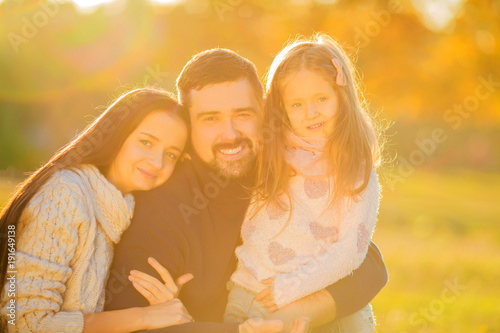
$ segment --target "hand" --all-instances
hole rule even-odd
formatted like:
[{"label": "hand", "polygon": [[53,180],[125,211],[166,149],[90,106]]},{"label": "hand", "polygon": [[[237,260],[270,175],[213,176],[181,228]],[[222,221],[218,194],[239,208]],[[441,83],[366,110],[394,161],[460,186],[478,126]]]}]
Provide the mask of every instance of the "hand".
[{"label": "hand", "polygon": [[283,322],[279,320],[265,320],[261,318],[251,318],[239,325],[239,333],[268,333],[281,332],[283,328]]},{"label": "hand", "polygon": [[169,301],[177,297],[183,285],[195,277],[190,273],[180,276],[174,284],[173,279],[166,268],[165,268],[153,258],[148,258],[148,262],[159,274],[165,283],[160,282],[157,278],[142,272],[134,270],[130,273],[129,279],[132,283],[135,289],[145,297],[149,301],[150,305],[158,304]]},{"label": "hand", "polygon": [[295,320],[300,317],[307,317],[309,320],[309,327],[314,328],[330,322],[336,319],[336,307],[334,299],[328,291],[323,289],[322,290],[307,296],[297,301],[293,302],[266,316],[265,319],[270,320],[281,320],[284,325],[284,332],[288,332],[295,324]]},{"label": "hand", "polygon": [[148,330],[161,328],[176,325],[194,321],[192,317],[191,317],[181,301],[177,298],[172,299],[172,300],[162,303],[141,308],[144,312],[145,326]]},{"label": "hand", "polygon": [[261,302],[264,307],[268,309],[269,312],[273,312],[277,310],[278,309],[274,301],[273,288],[274,277],[272,277],[261,281],[263,284],[270,285],[270,286],[264,289],[256,295],[255,300],[256,301]]}]

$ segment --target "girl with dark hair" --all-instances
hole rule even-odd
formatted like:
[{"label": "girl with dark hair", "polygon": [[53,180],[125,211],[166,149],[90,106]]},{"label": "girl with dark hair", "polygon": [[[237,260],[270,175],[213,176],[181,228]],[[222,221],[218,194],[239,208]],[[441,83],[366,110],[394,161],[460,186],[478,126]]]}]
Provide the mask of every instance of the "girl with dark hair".
[{"label": "girl with dark hair", "polygon": [[184,149],[188,133],[186,123],[181,114],[181,107],[171,95],[165,91],[147,88],[133,90],[121,96],[83,131],[19,186],[16,192],[0,213],[0,232],[3,238],[15,233],[15,244],[2,241],[0,252],[0,280],[2,288],[1,307],[2,323],[11,332],[125,332],[169,326],[193,320],[178,299],[152,306],[103,312],[105,288],[113,255],[113,248],[129,225],[134,210],[134,199],[131,192],[150,190],[164,183],[171,175],[178,159]]}]

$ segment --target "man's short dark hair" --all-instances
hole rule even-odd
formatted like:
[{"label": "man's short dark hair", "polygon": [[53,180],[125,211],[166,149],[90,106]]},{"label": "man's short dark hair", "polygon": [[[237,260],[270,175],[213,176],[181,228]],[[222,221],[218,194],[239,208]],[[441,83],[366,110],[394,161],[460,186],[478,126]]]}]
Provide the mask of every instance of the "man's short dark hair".
[{"label": "man's short dark hair", "polygon": [[237,81],[244,78],[247,78],[253,89],[259,104],[262,105],[263,97],[263,87],[259,79],[255,65],[247,59],[228,49],[217,48],[201,52],[195,55],[184,67],[176,82],[179,100],[187,111],[190,107],[190,94],[191,90],[199,90],[207,86],[220,83]]}]

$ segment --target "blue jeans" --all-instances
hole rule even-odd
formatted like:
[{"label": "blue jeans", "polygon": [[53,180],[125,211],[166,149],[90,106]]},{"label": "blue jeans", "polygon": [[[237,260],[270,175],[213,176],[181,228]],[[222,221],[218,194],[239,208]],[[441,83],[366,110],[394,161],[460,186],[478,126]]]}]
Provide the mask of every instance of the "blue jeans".
[{"label": "blue jeans", "polygon": [[[250,318],[258,317],[261,318],[266,317],[269,313],[267,309],[259,302],[254,301],[256,294],[230,281],[228,284],[229,295],[224,318],[224,322],[243,322]],[[369,303],[365,308],[351,315],[310,330],[311,333],[373,333],[375,328],[375,322],[373,318],[372,309]]]}]

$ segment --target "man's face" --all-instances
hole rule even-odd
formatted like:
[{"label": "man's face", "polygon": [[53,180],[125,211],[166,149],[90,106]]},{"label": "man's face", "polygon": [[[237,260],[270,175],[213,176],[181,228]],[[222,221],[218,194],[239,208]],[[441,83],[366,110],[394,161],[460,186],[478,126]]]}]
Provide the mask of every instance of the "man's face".
[{"label": "man's face", "polygon": [[238,81],[226,82],[204,87],[200,90],[191,90],[191,106],[189,111],[192,127],[192,144],[200,159],[222,175],[231,178],[237,178],[247,175],[253,165],[258,147],[258,135],[261,110],[250,83],[246,78]]}]

